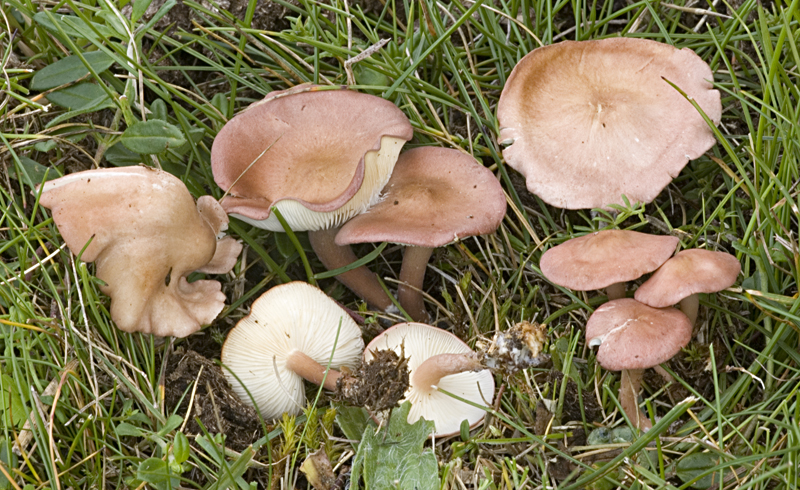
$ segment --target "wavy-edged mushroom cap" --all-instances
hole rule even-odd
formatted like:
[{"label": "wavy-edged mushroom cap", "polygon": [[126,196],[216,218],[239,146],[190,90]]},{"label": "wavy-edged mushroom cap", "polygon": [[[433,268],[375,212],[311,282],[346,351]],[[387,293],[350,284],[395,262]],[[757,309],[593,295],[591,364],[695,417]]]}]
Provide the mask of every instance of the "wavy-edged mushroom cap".
[{"label": "wavy-edged mushroom cap", "polygon": [[695,100],[716,126],[721,120],[720,93],[712,88],[713,75],[708,65],[690,49],[677,49],[669,45],[644,39],[616,38],[578,42],[567,41],[533,50],[515,66],[502,92],[497,109],[501,143],[513,143],[502,152],[506,161],[526,177],[528,189],[551,205],[569,209],[592,208],[624,203],[623,194],[632,202],[651,202],[691,159],[698,158],[716,142],[713,134],[701,116],[683,96],[663,79],[669,80]]},{"label": "wavy-edged mushroom cap", "polygon": [[688,317],[678,310],[673,308],[658,309],[647,306],[633,299],[625,298],[608,302],[596,309],[589,319],[586,326],[586,337],[590,346],[599,346],[597,360],[604,368],[616,371],[648,368],[666,362],[681,350],[691,339],[692,325]]},{"label": "wavy-edged mushroom cap", "polygon": [[269,210],[276,205],[292,229],[299,231],[324,229],[337,226],[375,203],[382,187],[386,184],[401,148],[414,135],[410,123],[403,113],[391,103],[378,97],[346,90],[322,90],[318,87],[300,86],[284,91],[274,92],[227,122],[214,141],[211,154],[212,169],[216,183],[231,194],[221,201],[226,211],[256,226],[274,231],[284,230]]},{"label": "wavy-edged mushroom cap", "polygon": [[[455,335],[435,327],[419,323],[400,323],[388,329],[371,342],[364,353],[365,360],[371,359],[373,350],[390,349],[409,358],[408,365],[410,372],[410,385],[405,397],[400,403],[409,400],[412,406],[408,418],[408,423],[415,423],[420,417],[434,422],[437,436],[447,436],[458,432],[462,421],[467,419],[471,427],[482,421],[485,415],[485,411],[457,400],[439,391],[436,387],[478,404],[492,404],[495,386],[493,376],[489,370],[481,370],[476,372],[463,370],[478,365],[470,357],[474,352]],[[458,356],[443,356],[444,365],[438,366],[441,371],[457,372],[428,382],[437,376],[426,375],[420,376],[420,366],[433,357],[448,354]]]},{"label": "wavy-edged mushroom cap", "polygon": [[701,293],[714,293],[730,287],[734,284],[741,269],[741,265],[735,256],[726,253],[699,249],[690,249],[679,252],[666,262],[644,283],[637,290],[635,294],[636,300],[656,308],[671,306],[694,294]]},{"label": "wavy-edged mushroom cap", "polygon": [[627,230],[605,230],[569,240],[546,251],[541,257],[540,268],[544,276],[555,284],[579,291],[586,291],[604,288],[613,284],[631,281],[657,269],[671,257],[679,241],[678,237],[653,235]]},{"label": "wavy-edged mushroom cap", "polygon": [[248,404],[252,404],[248,389],[264,419],[274,419],[283,413],[298,414],[305,407],[305,394],[302,377],[293,370],[290,360],[295,353],[303,354],[325,368],[329,362],[332,369],[338,369],[344,366],[354,368],[362,355],[364,346],[360,329],[345,310],[318,288],[302,282],[292,282],[271,288],[252,304],[250,314],[238,322],[235,328],[231,330],[224,344],[221,359],[226,368],[225,374],[235,393]]},{"label": "wavy-edged mushroom cap", "polygon": [[366,212],[352,219],[343,226],[335,238],[338,245],[385,241],[423,247],[437,247],[446,245],[465,237],[486,234],[495,231],[505,215],[506,201],[501,185],[492,173],[469,156],[457,150],[433,147],[420,147],[408,151],[400,155],[391,178],[383,191],[381,201]]},{"label": "wavy-edged mushroom cap", "polygon": [[96,275],[107,284],[100,289],[112,298],[110,315],[120,329],[164,336],[184,337],[213,321],[224,306],[225,296],[218,281],[202,280],[188,283],[185,277],[194,271],[223,273],[232,269],[242,245],[229,237],[217,241],[217,235],[227,227],[227,218],[214,198],[202,196],[196,203],[183,183],[169,173],[145,167],[120,168],[91,170],[72,174],[46,183],[42,189],[40,203],[51,210],[55,222],[64,240],[72,252],[86,262],[96,262]]}]

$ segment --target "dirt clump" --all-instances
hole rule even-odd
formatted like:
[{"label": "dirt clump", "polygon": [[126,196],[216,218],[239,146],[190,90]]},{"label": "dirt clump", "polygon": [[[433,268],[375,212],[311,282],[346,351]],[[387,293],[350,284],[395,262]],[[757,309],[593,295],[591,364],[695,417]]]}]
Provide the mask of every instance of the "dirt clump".
[{"label": "dirt clump", "polygon": [[204,434],[197,422],[197,418],[208,432],[226,434],[226,447],[240,451],[252,444],[262,436],[262,427],[255,410],[241,401],[232,390],[221,369],[211,360],[191,350],[184,352],[180,349],[168,357],[164,386],[166,409],[185,418],[191,402],[191,413],[185,430],[186,436]]},{"label": "dirt clump", "polygon": [[403,397],[409,386],[409,377],[408,358],[388,349],[373,351],[373,359],[363,363],[353,372],[344,374],[337,382],[336,399],[351,405],[363,407],[374,413],[394,408]]}]

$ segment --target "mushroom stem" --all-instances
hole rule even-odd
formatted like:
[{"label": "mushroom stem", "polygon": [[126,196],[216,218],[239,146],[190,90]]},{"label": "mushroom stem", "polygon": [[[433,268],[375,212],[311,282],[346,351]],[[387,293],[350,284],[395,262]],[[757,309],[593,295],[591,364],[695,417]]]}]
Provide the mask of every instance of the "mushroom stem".
[{"label": "mushroom stem", "polygon": [[427,247],[407,246],[405,249],[399,278],[401,282],[398,288],[398,301],[403,308],[411,317],[415,321],[424,323],[429,320],[429,316],[425,308],[423,297],[421,291],[423,287],[424,280],[427,264],[433,252],[433,248]]},{"label": "mushroom stem", "polygon": [[694,326],[696,322],[698,314],[699,306],[699,294],[693,294],[685,298],[680,301],[680,310],[689,318],[691,326]]},{"label": "mushroom stem", "polygon": [[[384,291],[379,282],[376,275],[365,266],[361,266],[336,276],[337,279],[370,305],[383,311],[387,311],[394,304]],[[334,243],[334,239],[340,228],[332,228],[327,230],[309,231],[308,236],[313,249],[322,263],[328,270],[332,270],[344,267],[358,260],[349,245],[339,246]]]},{"label": "mushroom stem", "polygon": [[609,301],[625,298],[626,294],[626,286],[624,282],[616,283],[606,287],[605,290]]},{"label": "mushroom stem", "polygon": [[623,410],[635,427],[643,431],[649,430],[652,426],[649,418],[638,408],[638,396],[644,371],[643,369],[631,369],[629,370],[622,370],[620,390],[619,393],[619,400]]},{"label": "mushroom stem", "polygon": [[336,382],[341,377],[341,373],[331,368],[327,370],[327,377],[325,376],[326,368],[307,355],[297,349],[286,358],[286,367],[308,381],[318,385],[322,384],[323,380],[325,381],[323,387],[328,390],[332,391],[336,391]]},{"label": "mushroom stem", "polygon": [[434,391],[434,387],[438,385],[441,379],[446,376],[468,371],[476,371],[484,369],[480,362],[471,356],[462,354],[440,354],[431,357],[426,360],[415,369],[412,375],[411,384],[417,389],[423,392],[428,393]]}]

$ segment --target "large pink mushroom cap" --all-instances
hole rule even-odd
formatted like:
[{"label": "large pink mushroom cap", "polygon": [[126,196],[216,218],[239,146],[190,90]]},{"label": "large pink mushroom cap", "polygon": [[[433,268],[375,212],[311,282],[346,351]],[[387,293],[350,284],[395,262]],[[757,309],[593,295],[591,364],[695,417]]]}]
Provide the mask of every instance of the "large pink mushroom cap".
[{"label": "large pink mushroom cap", "polygon": [[528,189],[551,205],[569,209],[592,208],[624,203],[622,194],[632,202],[651,202],[691,159],[698,158],[716,142],[713,134],[703,118],[687,100],[664,79],[672,82],[696,102],[716,125],[721,119],[720,93],[712,88],[713,75],[708,65],[692,51],[649,40],[625,38],[577,42],[568,41],[535,49],[521,60],[512,71],[499,100],[497,115],[500,127],[499,142],[511,145],[502,152],[506,162],[525,176]]},{"label": "large pink mushroom cap", "polygon": [[320,87],[304,85],[283,91],[272,92],[263,100],[252,105],[229,121],[215,138],[211,154],[212,169],[216,183],[230,194],[220,202],[226,211],[256,226],[274,231],[283,231],[281,225],[271,214],[271,208],[276,205],[294,231],[318,230],[336,227],[376,202],[382,187],[386,184],[401,148],[414,135],[410,122],[394,104],[381,98],[348,90],[324,90]]},{"label": "large pink mushroom cap", "polygon": [[209,196],[201,197],[196,203],[184,184],[169,173],[145,167],[120,168],[91,170],[72,174],[44,184],[39,202],[51,211],[55,222],[64,240],[72,252],[86,262],[96,262],[96,276],[107,283],[100,289],[112,298],[110,313],[118,327],[124,331],[150,333],[162,336],[184,337],[213,321],[224,306],[225,296],[218,281],[200,280],[189,283],[185,277],[195,270],[222,274],[232,269],[242,245],[229,237],[218,240],[216,236],[227,228],[227,217],[215,200]]}]

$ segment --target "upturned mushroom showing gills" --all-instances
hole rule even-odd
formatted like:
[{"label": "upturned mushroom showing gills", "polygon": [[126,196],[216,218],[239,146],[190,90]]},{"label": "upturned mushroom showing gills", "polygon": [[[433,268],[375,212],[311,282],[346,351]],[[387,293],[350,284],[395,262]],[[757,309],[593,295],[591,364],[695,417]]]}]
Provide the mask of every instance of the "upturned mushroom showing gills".
[{"label": "upturned mushroom showing gills", "polygon": [[406,152],[400,156],[380,202],[366,212],[352,219],[342,227],[336,237],[337,245],[387,241],[406,245],[400,275],[401,285],[398,290],[398,301],[414,320],[423,321],[428,319],[421,292],[428,261],[434,248],[446,245],[466,237],[487,234],[495,231],[505,215],[506,203],[504,191],[493,174],[470,156],[456,150],[422,146]]},{"label": "upturned mushroom showing gills", "polygon": [[[230,120],[218,134],[212,146],[211,161],[215,182],[230,195],[220,201],[226,212],[258,227],[274,231],[284,231],[271,208],[277,208],[293,231],[308,231],[314,250],[328,269],[340,268],[356,260],[349,247],[337,247],[333,242],[336,228],[377,202],[380,191],[389,179],[401,148],[414,135],[410,122],[397,107],[381,98],[348,90],[328,90],[319,86],[303,85],[288,90],[272,92],[263,100],[254,104]],[[392,305],[372,273],[363,267],[336,277],[370,303],[384,310]],[[370,297],[363,293],[377,288],[379,292]]]},{"label": "upturned mushroom showing gills", "polygon": [[708,65],[692,51],[649,40],[629,38],[614,38],[579,42],[566,41],[533,50],[518,63],[507,80],[498,103],[497,116],[500,127],[498,141],[509,146],[502,152],[506,162],[526,177],[528,189],[549,204],[569,209],[606,207],[611,204],[624,204],[623,194],[632,202],[650,203],[691,159],[698,158],[716,142],[713,133],[701,115],[683,95],[666,81],[673,83],[695,101],[716,126],[721,120],[720,93],[712,88],[713,74]]},{"label": "upturned mushroom showing gills", "polygon": [[634,280],[657,269],[672,256],[679,241],[677,237],[652,235],[628,230],[604,230],[566,241],[547,250],[541,257],[540,266],[543,275],[550,281],[558,285],[578,291],[587,291],[605,288],[609,300],[619,299],[625,296],[626,289],[625,282]]},{"label": "upturned mushroom showing gills", "polygon": [[272,420],[284,413],[297,414],[305,407],[304,379],[323,386],[329,390],[334,390],[342,367],[354,368],[358,363],[364,348],[360,329],[345,310],[316,287],[302,282],[292,282],[271,288],[252,304],[250,314],[238,322],[225,341],[221,357],[226,377],[239,397],[248,404],[255,403],[264,419]]},{"label": "upturned mushroom showing gills", "polygon": [[120,168],[91,170],[72,174],[46,183],[41,190],[40,204],[49,209],[64,240],[72,252],[86,262],[96,262],[96,276],[106,283],[100,289],[112,298],[110,313],[117,326],[124,331],[150,333],[161,336],[185,337],[214,320],[224,306],[225,298],[218,281],[200,280],[189,283],[186,278],[191,272],[223,273],[231,271],[241,250],[241,244],[229,237],[218,240],[217,236],[227,228],[227,217],[216,200],[205,195],[195,202],[183,182],[168,173],[145,167]]},{"label": "upturned mushroom showing gills", "polygon": [[401,404],[406,400],[411,402],[411,409],[408,416],[408,423],[415,423],[420,417],[435,422],[435,436],[447,436],[459,432],[462,420],[467,420],[471,428],[483,420],[486,411],[458,400],[442,392],[442,390],[479,405],[491,404],[494,397],[494,380],[491,372],[483,368],[471,349],[455,335],[435,327],[419,323],[401,323],[383,332],[368,345],[364,355],[365,360],[370,360],[375,350],[389,349],[407,357],[410,374],[410,386]]}]

